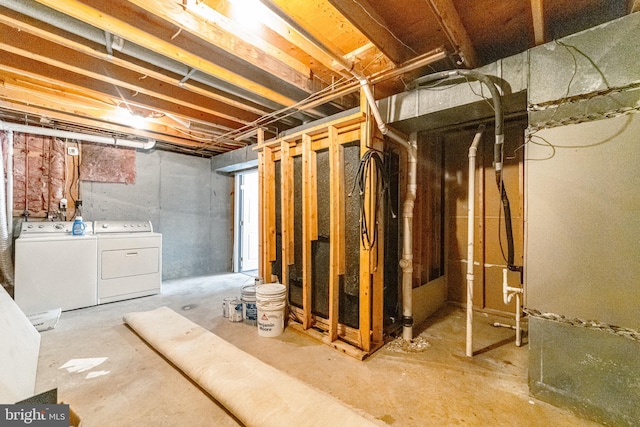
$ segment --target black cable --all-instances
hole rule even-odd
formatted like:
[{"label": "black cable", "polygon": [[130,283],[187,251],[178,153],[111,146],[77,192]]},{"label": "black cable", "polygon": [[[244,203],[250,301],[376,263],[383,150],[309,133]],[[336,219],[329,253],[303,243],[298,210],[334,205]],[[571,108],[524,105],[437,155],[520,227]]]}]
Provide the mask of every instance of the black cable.
[{"label": "black cable", "polygon": [[[502,176],[503,172],[502,168],[504,156],[503,152],[504,138],[504,117],[502,101],[497,85],[487,76],[474,70],[451,70],[431,74],[419,78],[414,81],[414,85],[419,88],[424,87],[424,83],[429,84],[444,79],[448,79],[460,76],[464,78],[469,85],[469,78],[476,80],[484,84],[490,91],[493,104],[495,119],[495,130],[496,142],[494,145],[494,164],[496,167],[496,182],[500,193],[500,197],[505,216],[505,226],[507,237],[508,253],[506,259],[508,269],[512,271],[518,271],[522,273],[524,267],[513,265],[514,257],[512,223],[509,202],[504,185]],[[500,242],[500,246],[502,251],[502,244],[499,231],[498,238]],[[479,96],[486,99],[482,91]],[[472,92],[477,95],[472,87]]]},{"label": "black cable", "polygon": [[[378,150],[370,148],[362,155],[351,192],[348,194],[350,198],[357,189],[359,200],[361,241],[365,250],[369,250],[375,246],[378,236],[378,212],[382,197],[386,196],[388,201],[390,199],[388,174],[384,167],[384,162],[382,157],[383,153]],[[365,208],[365,192],[370,170],[374,167],[378,178],[375,183],[374,199],[372,213],[373,217],[367,217],[367,211]],[[396,216],[390,203],[387,203],[394,218]],[[369,229],[373,226],[373,230]]]}]

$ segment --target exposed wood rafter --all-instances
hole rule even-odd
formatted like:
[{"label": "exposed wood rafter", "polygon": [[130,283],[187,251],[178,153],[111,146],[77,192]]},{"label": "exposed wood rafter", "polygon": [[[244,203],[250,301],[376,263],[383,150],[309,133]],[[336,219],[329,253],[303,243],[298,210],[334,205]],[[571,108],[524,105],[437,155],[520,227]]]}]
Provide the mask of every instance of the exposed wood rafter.
[{"label": "exposed wood rafter", "polygon": [[453,46],[457,49],[464,65],[468,68],[476,68],[479,64],[478,56],[471,40],[454,5],[452,0],[424,0],[429,4],[441,26],[444,30]]},{"label": "exposed wood rafter", "polygon": [[35,26],[11,16],[11,11],[7,11],[5,15],[0,15],[0,23],[17,30],[22,34],[30,34],[46,41],[92,57],[106,62],[138,73],[142,76],[147,76],[159,81],[184,89],[202,96],[210,100],[218,101],[226,105],[260,116],[268,113],[268,110],[243,103],[222,94],[219,94],[205,88],[201,85],[187,81],[183,82],[179,80],[180,76],[169,73],[165,70],[150,67],[149,64],[134,62],[135,58],[126,57],[113,50],[111,54],[102,51],[97,47],[64,36]]},{"label": "exposed wood rafter", "polygon": [[500,0],[481,2],[470,0],[103,0],[2,0],[0,7],[0,75],[7,80],[0,83],[0,119],[17,120],[16,112],[22,108],[32,121],[34,108],[46,115],[60,117],[59,127],[94,119],[99,131],[112,132],[111,126],[131,127],[126,118],[113,116],[114,105],[126,105],[131,113],[164,117],[147,130],[158,140],[175,144],[185,139],[184,150],[200,155],[253,143],[257,127],[276,135],[293,127],[355,108],[359,103],[359,77],[365,76],[375,88],[376,97],[383,98],[407,90],[406,82],[428,73],[454,66],[475,68],[546,42],[552,29],[566,35],[584,29],[585,22],[592,26],[640,10],[640,0],[602,2],[598,0]]},{"label": "exposed wood rafter", "polygon": [[531,0],[531,5],[533,24],[535,45],[539,45],[546,42],[545,26],[544,9],[544,0]]},{"label": "exposed wood rafter", "polygon": [[402,42],[398,37],[394,35],[389,25],[385,22],[384,18],[377,14],[374,9],[367,0],[359,0],[357,3],[352,0],[329,0],[331,4],[353,23],[369,40],[392,61],[397,65],[406,61],[417,54],[411,51],[409,47]]},{"label": "exposed wood rafter", "polygon": [[134,4],[143,9],[150,14],[154,14],[159,17],[229,53],[284,80],[293,83],[299,88],[306,91],[310,91],[310,71],[308,67],[281,51],[248,32],[244,31],[223,15],[205,5],[194,2],[190,2],[186,9],[173,0],[157,0],[151,3],[147,0],[129,0]]},{"label": "exposed wood rafter", "polygon": [[191,67],[210,74],[226,82],[240,86],[247,90],[272,101],[285,106],[289,106],[295,103],[296,101],[269,88],[230,71],[214,62],[207,60],[181,48],[176,47],[171,40],[164,40],[154,36],[128,23],[119,20],[111,16],[106,15],[100,11],[86,5],[78,0],[38,0],[38,2],[65,14],[88,23],[96,27],[158,53],[183,63]]}]

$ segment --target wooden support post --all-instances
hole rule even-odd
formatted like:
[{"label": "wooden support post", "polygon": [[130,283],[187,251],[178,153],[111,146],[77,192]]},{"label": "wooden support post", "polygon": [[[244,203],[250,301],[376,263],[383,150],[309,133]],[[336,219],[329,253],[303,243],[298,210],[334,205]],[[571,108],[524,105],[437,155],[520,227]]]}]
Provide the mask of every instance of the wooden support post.
[{"label": "wooden support post", "polygon": [[289,289],[289,265],[294,264],[294,219],[293,215],[294,211],[293,190],[294,181],[293,172],[293,159],[290,154],[290,147],[288,141],[283,140],[281,144],[281,215],[282,249],[282,280],[284,285]]},{"label": "wooden support post", "polygon": [[[384,321],[384,253],[385,249],[384,240],[384,210],[387,208],[384,199],[380,193],[380,205],[376,214],[379,219],[378,224],[373,224],[377,229],[378,237],[372,257],[373,265],[372,290],[372,314],[371,325],[373,346],[383,345]],[[383,151],[384,147],[384,141],[375,137],[373,145],[375,149]],[[373,186],[375,192],[378,186]],[[372,210],[376,208],[374,203]]]},{"label": "wooden support post", "polygon": [[265,174],[265,154],[264,150],[258,153],[258,173],[259,213],[260,217],[259,224],[259,251],[258,274],[259,277],[266,277],[266,273],[268,261],[268,250],[269,242],[266,230],[267,216],[265,210],[265,202],[266,182],[264,174]]},{"label": "wooden support post", "polygon": [[[271,264],[276,258],[275,217],[275,164],[273,160],[273,150],[269,147],[265,147],[259,154],[259,205],[260,219],[259,224],[260,246],[259,253],[260,257],[259,264],[259,277],[263,277],[266,283],[271,282],[272,271]],[[258,136],[260,145],[265,133],[259,131]]]},{"label": "wooden support post", "polygon": [[317,188],[316,165],[316,153],[311,150],[311,137],[307,134],[303,134],[302,140],[303,179],[302,188],[303,243],[302,247],[303,279],[302,295],[303,315],[302,323],[305,330],[311,328],[312,300],[312,241],[317,239]]},{"label": "wooden support post", "polygon": [[[481,274],[476,275],[474,270],[474,296],[479,295],[481,299],[479,304],[473,303],[473,304],[483,308],[486,308],[486,270],[485,266],[486,254],[486,238],[485,234],[486,228],[486,215],[485,211],[486,207],[486,183],[484,148],[484,139],[481,139],[477,157],[477,163],[478,177],[476,181],[480,184],[477,187],[478,194],[476,195],[478,202],[478,216],[477,227],[474,233],[478,238],[477,244],[474,242],[475,247],[478,248],[478,255],[476,258],[480,257],[480,270]],[[493,175],[490,181],[494,181]],[[493,185],[493,182],[488,183]]]},{"label": "wooden support post", "polygon": [[[360,245],[359,304],[359,328],[361,340],[361,349],[367,352],[371,350],[371,283],[372,279],[371,272],[371,256],[373,248],[366,248],[361,240]],[[372,212],[371,208],[373,183],[375,182],[374,169],[372,168],[368,171],[369,181],[365,184],[364,211],[364,218],[371,218]],[[367,120],[361,124],[360,155],[362,156],[369,148],[372,116],[367,113]],[[363,102],[365,95],[361,89],[361,109],[368,111],[368,107]]]},{"label": "wooden support post", "polygon": [[339,299],[339,290],[340,276],[345,273],[345,195],[344,172],[344,149],[338,142],[338,131],[333,125],[329,129],[330,183],[330,264],[329,287],[329,326],[328,337],[331,342],[336,341],[338,337]]}]

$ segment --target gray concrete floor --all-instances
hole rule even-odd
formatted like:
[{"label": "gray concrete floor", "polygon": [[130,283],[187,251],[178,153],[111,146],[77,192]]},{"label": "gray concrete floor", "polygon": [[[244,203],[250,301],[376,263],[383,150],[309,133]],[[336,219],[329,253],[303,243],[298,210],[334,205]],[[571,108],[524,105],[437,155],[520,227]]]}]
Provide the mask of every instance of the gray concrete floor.
[{"label": "gray concrete floor", "polygon": [[[396,426],[598,426],[566,410],[554,407],[529,396],[527,384],[527,348],[514,346],[514,330],[492,327],[493,322],[506,320],[476,313],[474,323],[475,355],[472,360],[465,357],[465,313],[459,308],[446,306],[416,329],[416,336],[429,344],[423,351],[412,353],[401,350],[392,342],[363,361],[359,361],[288,327],[280,337],[268,338],[258,336],[256,327],[241,323],[233,323],[222,317],[222,299],[228,296],[238,296],[243,285],[252,283],[254,278],[241,274],[223,274],[164,282],[162,294],[63,313],[56,328],[42,333],[36,392],[57,388],[59,400],[69,403],[83,420],[83,426],[237,426],[239,422],[195,384],[144,342],[122,322],[122,315],[167,306],[254,356],[290,375],[333,396],[346,404],[368,413],[384,424]],[[82,372],[62,367],[71,359],[107,358],[101,363]]]}]

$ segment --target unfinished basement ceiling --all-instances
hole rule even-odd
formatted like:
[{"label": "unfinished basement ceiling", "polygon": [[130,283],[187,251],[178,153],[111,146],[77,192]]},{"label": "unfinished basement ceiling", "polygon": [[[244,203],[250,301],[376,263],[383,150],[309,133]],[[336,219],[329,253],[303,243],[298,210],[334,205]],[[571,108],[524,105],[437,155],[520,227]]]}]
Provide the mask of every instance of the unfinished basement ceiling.
[{"label": "unfinished basement ceiling", "polygon": [[261,127],[269,139],[282,131],[359,105],[359,75],[371,81],[378,99],[404,91],[415,77],[450,68],[475,68],[540,44],[611,20],[640,9],[638,0],[291,0],[0,0],[0,120],[91,133],[101,132],[130,139],[155,139],[162,148],[207,156],[226,152],[255,142],[255,129]]}]

